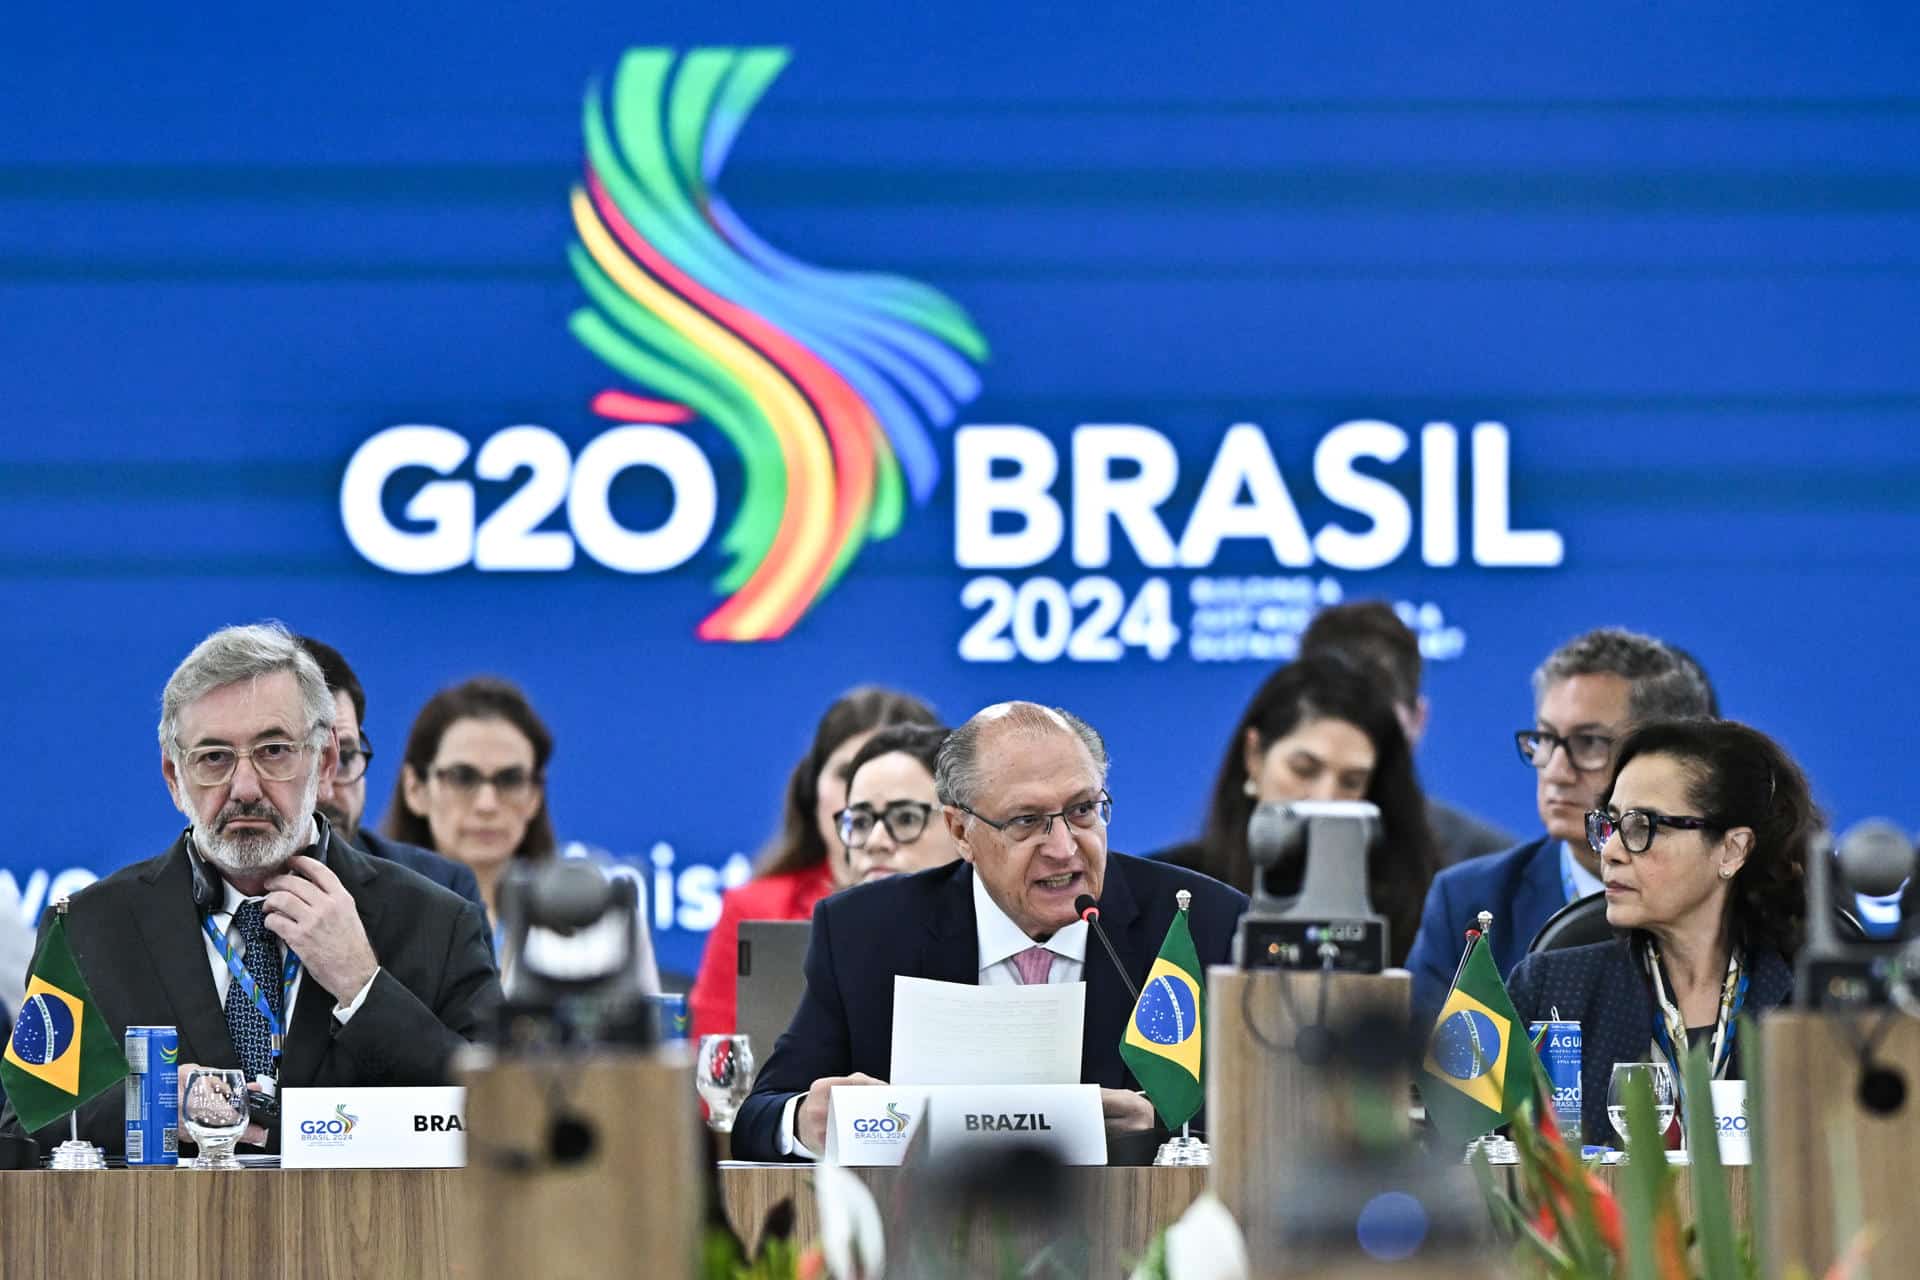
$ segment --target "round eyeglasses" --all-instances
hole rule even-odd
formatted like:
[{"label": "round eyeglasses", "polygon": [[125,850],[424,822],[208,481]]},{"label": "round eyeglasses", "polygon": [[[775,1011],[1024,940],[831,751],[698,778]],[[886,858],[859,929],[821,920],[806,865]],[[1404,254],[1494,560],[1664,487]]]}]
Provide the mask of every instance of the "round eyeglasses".
[{"label": "round eyeglasses", "polygon": [[1601,810],[1589,811],[1586,816],[1587,843],[1596,855],[1601,854],[1608,839],[1617,833],[1626,851],[1632,854],[1644,853],[1649,849],[1659,827],[1692,830],[1708,829],[1712,825],[1707,818],[1683,815],[1665,815],[1639,809],[1629,809],[1614,817]]},{"label": "round eyeglasses", "polygon": [[877,811],[870,805],[860,803],[841,810],[835,816],[836,827],[845,846],[850,849],[863,847],[868,843],[876,827],[882,825],[897,845],[911,844],[923,835],[935,806],[927,803],[901,800],[890,802]]}]

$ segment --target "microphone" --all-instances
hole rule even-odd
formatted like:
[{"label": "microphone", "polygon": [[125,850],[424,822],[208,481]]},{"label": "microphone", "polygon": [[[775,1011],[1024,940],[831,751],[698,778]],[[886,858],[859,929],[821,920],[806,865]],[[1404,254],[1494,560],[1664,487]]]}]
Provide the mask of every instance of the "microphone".
[{"label": "microphone", "polygon": [[1109,938],[1100,923],[1100,912],[1096,899],[1090,894],[1081,894],[1076,898],[1074,906],[1081,919],[1088,923],[1092,932],[1099,938],[1123,984],[1137,1007],[1141,994],[1128,974]]}]

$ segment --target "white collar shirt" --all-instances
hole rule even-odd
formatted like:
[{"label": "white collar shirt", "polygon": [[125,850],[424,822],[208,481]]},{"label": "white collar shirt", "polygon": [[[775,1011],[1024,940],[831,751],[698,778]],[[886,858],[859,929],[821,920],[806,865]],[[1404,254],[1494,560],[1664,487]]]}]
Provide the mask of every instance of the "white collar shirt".
[{"label": "white collar shirt", "polygon": [[975,868],[972,878],[978,948],[978,984],[984,986],[1018,985],[1022,982],[1012,957],[1036,945],[1045,946],[1054,956],[1048,979],[1049,984],[1082,981],[1087,946],[1088,924],[1080,920],[1057,931],[1044,943],[1037,943],[1026,935],[995,902]]}]

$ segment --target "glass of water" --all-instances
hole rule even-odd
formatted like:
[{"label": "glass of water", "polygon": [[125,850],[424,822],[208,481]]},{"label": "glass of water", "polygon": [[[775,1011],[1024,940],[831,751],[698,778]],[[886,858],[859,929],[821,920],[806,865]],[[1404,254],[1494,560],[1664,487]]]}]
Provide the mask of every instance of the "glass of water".
[{"label": "glass of water", "polygon": [[738,1109],[751,1091],[755,1066],[748,1035],[702,1035],[695,1066],[697,1091],[709,1108],[709,1126],[716,1131],[730,1133]]},{"label": "glass of water", "polygon": [[230,1069],[196,1068],[188,1073],[179,1108],[180,1121],[187,1134],[198,1146],[199,1153],[189,1166],[197,1170],[234,1170],[242,1168],[232,1151],[248,1126],[247,1079],[243,1071]]},{"label": "glass of water", "polygon": [[1613,1066],[1608,1093],[1608,1117],[1624,1149],[1627,1143],[1628,1127],[1628,1099],[1633,1088],[1639,1087],[1638,1082],[1645,1081],[1650,1085],[1659,1129],[1663,1135],[1673,1122],[1677,1105],[1677,1085],[1670,1066],[1666,1061],[1618,1062]]}]

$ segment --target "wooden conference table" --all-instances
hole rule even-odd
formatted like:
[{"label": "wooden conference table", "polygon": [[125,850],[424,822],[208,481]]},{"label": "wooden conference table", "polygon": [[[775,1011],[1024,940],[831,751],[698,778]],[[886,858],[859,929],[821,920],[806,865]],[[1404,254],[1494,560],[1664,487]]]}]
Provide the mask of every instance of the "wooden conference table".
[{"label": "wooden conference table", "polygon": [[[152,1275],[340,1280],[390,1276],[467,1277],[454,1256],[468,1174],[461,1170],[319,1171],[252,1170],[223,1176],[159,1169],[97,1172],[0,1172],[0,1277],[101,1280]],[[1068,1190],[1081,1206],[1072,1219],[1095,1242],[1088,1273],[1116,1278],[1159,1229],[1177,1218],[1206,1185],[1205,1169],[1086,1168],[1067,1171]],[[799,1239],[811,1240],[814,1216],[811,1169],[798,1166],[722,1165],[720,1180],[730,1219],[751,1244],[770,1208],[784,1197],[794,1199]],[[885,1207],[901,1173],[897,1169],[857,1170]],[[570,1275],[562,1261],[549,1274]]]}]

